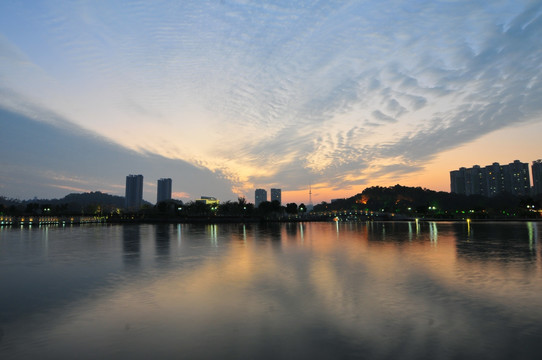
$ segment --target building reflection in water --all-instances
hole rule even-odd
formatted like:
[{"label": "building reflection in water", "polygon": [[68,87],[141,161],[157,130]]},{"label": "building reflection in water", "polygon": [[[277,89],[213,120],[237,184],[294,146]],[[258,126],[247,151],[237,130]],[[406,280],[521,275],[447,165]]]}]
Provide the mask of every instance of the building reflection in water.
[{"label": "building reflection in water", "polygon": [[296,238],[297,236],[298,224],[296,223],[286,223],[285,226],[286,236],[287,234],[288,239]]},{"label": "building reflection in water", "polygon": [[280,243],[282,240],[282,235],[281,230],[282,232],[282,227],[280,223],[270,223],[268,228],[269,234],[272,240],[272,241]]},{"label": "building reflection in water", "polygon": [[[281,239],[277,247],[277,228],[256,225],[180,226],[122,225],[122,253],[125,264],[137,264],[145,276],[114,278],[110,285],[64,307],[59,303],[54,307],[60,310],[39,324],[40,331],[35,331],[36,321],[22,320],[5,332],[15,354],[9,358],[39,357],[45,343],[60,358],[68,358],[75,347],[98,358],[150,358],[160,352],[161,357],[214,358],[227,359],[250,358],[265,359],[297,357],[304,358],[367,358],[376,359],[488,358],[495,359],[538,358],[541,350],[542,318],[539,296],[542,290],[541,271],[533,267],[533,260],[539,253],[540,234],[536,223],[446,223],[421,221],[417,222],[317,223],[280,224]],[[87,248],[88,244],[109,246],[99,239],[114,236],[103,231],[93,242],[70,239],[68,245],[77,247],[72,255],[85,251],[87,255],[74,264],[80,271],[81,279],[95,275],[102,264],[88,261],[88,254],[101,258],[108,255],[118,262],[118,254],[111,255],[110,248]],[[169,271],[155,271],[158,263],[146,260],[153,251],[172,260]],[[170,239],[182,240],[183,247],[172,246]],[[79,287],[82,281],[72,281],[71,287]],[[55,284],[42,279],[44,288]],[[19,338],[11,334],[21,328]],[[32,273],[32,280],[41,275]]]},{"label": "building reflection in water", "polygon": [[539,245],[539,238],[538,223],[536,222],[528,222],[527,224],[529,239],[529,243],[530,249],[535,251],[538,249]]},{"label": "building reflection in water", "polygon": [[141,242],[140,225],[125,225],[122,227],[123,241],[123,255],[124,263],[129,266],[135,266],[140,264]]},{"label": "building reflection in water", "polygon": [[456,243],[458,259],[465,259],[478,262],[482,261],[506,263],[516,263],[520,260],[522,264],[527,264],[536,262],[540,254],[537,254],[537,245],[539,241],[539,235],[537,224],[532,222],[525,222],[511,223],[506,226],[497,226],[496,223],[472,222],[467,222],[467,230],[465,235],[465,229],[463,224],[455,224],[457,240]]},{"label": "building reflection in water", "polygon": [[181,224],[177,224],[176,228],[177,240],[177,246],[180,247],[182,242],[182,228]]},{"label": "building reflection in water", "polygon": [[170,250],[170,242],[171,234],[173,230],[173,225],[165,224],[159,224],[155,226],[155,249],[157,261],[161,262],[169,260]]}]

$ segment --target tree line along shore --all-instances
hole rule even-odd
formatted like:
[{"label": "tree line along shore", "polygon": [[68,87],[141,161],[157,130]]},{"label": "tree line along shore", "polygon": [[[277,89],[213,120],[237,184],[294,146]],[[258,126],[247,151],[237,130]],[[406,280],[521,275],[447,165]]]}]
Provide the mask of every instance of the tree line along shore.
[{"label": "tree line along shore", "polygon": [[185,203],[177,200],[162,202],[154,205],[147,202],[139,209],[124,209],[124,197],[95,192],[68,195],[61,199],[45,199],[19,200],[0,197],[0,216],[20,219],[34,217],[66,219],[94,218],[96,222],[245,222],[270,221],[383,220],[427,219],[438,220],[537,220],[542,219],[542,196],[516,196],[505,192],[493,197],[477,195],[469,196],[445,192],[439,192],[419,187],[408,187],[398,185],[390,187],[370,187],[351,197],[317,204],[312,207],[304,204],[289,203],[282,205],[276,201],[261,203],[257,208],[243,198],[218,204],[207,204],[195,201]]}]

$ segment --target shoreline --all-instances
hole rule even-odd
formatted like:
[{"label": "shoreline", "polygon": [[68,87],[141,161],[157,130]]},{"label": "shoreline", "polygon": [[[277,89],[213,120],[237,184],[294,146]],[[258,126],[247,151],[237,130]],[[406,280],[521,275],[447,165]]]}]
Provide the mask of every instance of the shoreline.
[{"label": "shoreline", "polygon": [[83,216],[53,217],[27,216],[15,217],[3,216],[0,220],[0,226],[5,227],[23,227],[47,225],[74,225],[97,224],[204,224],[208,225],[219,224],[255,224],[320,222],[360,223],[373,222],[443,222],[468,223],[489,223],[493,222],[497,223],[516,222],[542,222],[542,218],[498,218],[474,219],[466,218],[460,219],[448,218],[409,218],[403,217],[399,218],[387,217],[372,217],[352,219],[353,218],[344,219],[325,217],[314,217],[308,216],[292,218],[274,219],[265,219],[257,217],[230,217],[208,216],[173,218],[169,217],[163,218],[147,218],[143,217],[137,218],[114,218]]}]

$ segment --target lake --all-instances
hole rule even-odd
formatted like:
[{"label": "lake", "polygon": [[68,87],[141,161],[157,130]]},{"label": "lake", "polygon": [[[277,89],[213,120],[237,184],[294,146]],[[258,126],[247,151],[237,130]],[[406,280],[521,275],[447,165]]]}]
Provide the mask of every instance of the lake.
[{"label": "lake", "polygon": [[498,222],[366,222],[360,223],[293,223],[258,225],[227,224],[211,225],[172,224],[55,226],[24,228],[0,227],[0,359],[115,359],[120,358],[143,359],[350,359],[539,359],[542,352],[542,222]]}]

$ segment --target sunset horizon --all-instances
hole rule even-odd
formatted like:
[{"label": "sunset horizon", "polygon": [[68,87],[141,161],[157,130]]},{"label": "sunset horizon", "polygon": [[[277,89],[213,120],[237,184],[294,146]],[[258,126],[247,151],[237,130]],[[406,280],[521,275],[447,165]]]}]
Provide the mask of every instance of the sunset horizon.
[{"label": "sunset horizon", "polygon": [[61,197],[72,192],[100,191],[123,196],[125,175],[144,174],[144,200],[154,202],[158,178],[172,178],[173,195],[186,202],[207,194],[228,202],[241,196],[252,202],[255,188],[282,188],[283,202],[307,203],[309,186],[313,203],[352,196],[371,186],[418,186],[437,191],[450,191],[450,172],[461,167],[518,161],[530,163],[542,157],[538,140],[542,130],[542,83],[541,56],[542,3],[529,1],[479,2],[466,1],[405,4],[392,1],[365,3],[354,1],[312,3],[220,1],[175,3],[63,2],[3,2],[0,6],[0,147],[1,153],[0,196],[23,199]]}]

